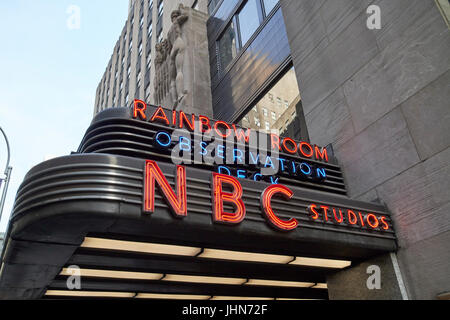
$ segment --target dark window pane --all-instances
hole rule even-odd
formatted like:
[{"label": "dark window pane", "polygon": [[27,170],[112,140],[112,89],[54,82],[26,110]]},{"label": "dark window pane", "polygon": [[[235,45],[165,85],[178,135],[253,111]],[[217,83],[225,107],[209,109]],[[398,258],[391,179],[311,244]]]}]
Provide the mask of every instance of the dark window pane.
[{"label": "dark window pane", "polygon": [[268,15],[279,1],[280,0],[264,0],[264,3],[266,15]]},{"label": "dark window pane", "polygon": [[221,37],[218,42],[219,48],[219,56],[221,68],[223,71],[233,59],[236,55],[236,40],[235,29],[232,21]]},{"label": "dark window pane", "polygon": [[244,7],[242,9],[239,14],[239,22],[241,38],[242,45],[243,47],[260,25],[260,21],[258,13],[258,9],[257,0],[248,0]]}]

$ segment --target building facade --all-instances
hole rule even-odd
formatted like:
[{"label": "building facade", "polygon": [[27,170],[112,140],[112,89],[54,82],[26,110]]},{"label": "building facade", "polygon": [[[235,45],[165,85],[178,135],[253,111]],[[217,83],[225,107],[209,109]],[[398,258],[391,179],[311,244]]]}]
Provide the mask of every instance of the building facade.
[{"label": "building facade", "polygon": [[170,1],[158,0],[130,0],[128,18],[121,34],[116,44],[103,76],[97,88],[96,95],[94,113],[95,114],[107,108],[121,106],[129,106],[136,97],[153,103],[154,89],[153,80],[155,76],[155,70],[156,44],[166,37],[171,24],[171,12],[177,8],[180,3],[186,6],[203,12],[207,12],[207,0]]},{"label": "building facade", "polygon": [[[307,139],[321,145],[331,145],[339,161],[343,164],[350,197],[384,203],[394,213],[399,239],[398,261],[405,281],[403,297],[431,299],[450,289],[448,273],[450,257],[445,244],[450,238],[450,221],[448,184],[449,136],[448,88],[449,80],[449,50],[448,9],[438,1],[340,1],[240,0],[223,1],[213,0],[207,2],[212,101],[214,118],[228,121],[236,121],[245,127],[266,130],[285,130],[293,121],[289,135],[299,139]],[[370,4],[380,6],[382,26],[378,31],[367,28],[368,10]],[[289,92],[285,84],[277,85],[283,77],[290,77],[294,72],[297,79],[288,81],[297,92],[275,94],[271,91],[280,87]],[[110,78],[111,72],[107,72],[98,89],[97,110],[112,104],[113,100],[101,100],[104,80]],[[144,90],[151,76],[146,78],[137,98],[152,102],[151,91]],[[297,96],[301,98],[301,108],[288,107]],[[205,3],[199,1],[199,8],[206,11]],[[361,153],[355,156],[355,149],[362,149]]]},{"label": "building facade", "polygon": [[[384,203],[393,214],[398,234],[399,249],[397,256],[402,279],[398,284],[401,288],[403,298],[422,299],[433,299],[450,289],[448,273],[450,257],[447,245],[450,235],[449,187],[448,180],[450,152],[449,82],[450,77],[448,9],[434,1],[324,1],[235,1],[211,1],[215,5],[208,23],[213,105],[215,118],[233,121],[254,117],[252,109],[287,70],[295,69],[309,141],[322,145],[331,145],[343,169],[351,198]],[[340,298],[377,297],[377,290],[367,290],[362,280],[359,287],[343,271],[339,282],[341,287],[334,296],[330,287],[330,297]],[[372,30],[367,27],[369,5],[376,5],[380,8],[381,28]]]},{"label": "building facade", "polygon": [[[375,299],[448,299],[450,256],[449,132],[450,34],[445,2],[428,0],[386,0],[364,1],[340,0],[229,0],[181,1],[186,7],[195,8],[209,16],[206,23],[210,100],[205,102],[216,121],[202,114],[205,106],[192,106],[190,112],[154,104],[154,52],[172,27],[171,14],[179,5],[175,1],[130,1],[128,19],[97,90],[93,120],[76,153],[42,163],[29,171],[19,191],[5,239],[0,278],[0,298],[80,297],[164,298]],[[237,138],[232,141],[232,164],[225,168],[206,163],[190,166],[173,164],[172,147],[183,145],[190,152],[199,124],[202,131],[212,131],[222,138],[233,128]],[[268,152],[276,151],[281,168],[278,176],[265,178],[256,171],[260,154],[266,155],[264,168],[273,161]],[[270,146],[256,155],[250,151],[247,127],[265,133],[257,141],[270,141]],[[82,291],[67,288],[73,265],[82,269]],[[227,150],[219,138],[215,156],[228,159]],[[186,128],[188,133],[172,144],[173,131]],[[368,23],[378,12],[382,24],[377,28]],[[253,158],[253,165],[239,162]]]},{"label": "building facade", "polygon": [[[331,145],[338,159],[343,166],[350,197],[383,203],[394,213],[400,248],[397,255],[404,282],[403,297],[431,299],[450,289],[447,273],[450,257],[445,243],[449,241],[450,231],[449,192],[447,187],[450,136],[447,129],[450,122],[448,109],[449,75],[449,47],[448,8],[439,1],[340,1],[238,0],[227,1],[213,0],[207,2],[210,64],[213,113],[215,118],[228,121],[239,121],[242,126],[265,130],[286,130],[292,120],[289,136],[306,139],[321,145]],[[368,15],[367,10],[370,4],[379,6],[382,22],[381,29],[370,30],[367,26]],[[288,80],[297,89],[297,94],[282,93],[275,95],[271,92],[278,87],[288,90],[279,80],[295,72],[296,81]],[[301,98],[301,108],[286,108],[297,96]],[[152,102],[151,91],[148,96],[143,90],[138,97]],[[107,106],[100,102],[98,93],[97,106]],[[205,10],[205,4],[200,2],[200,9]],[[362,150],[359,155],[355,155],[356,148]],[[99,86],[99,94],[105,91]]]}]

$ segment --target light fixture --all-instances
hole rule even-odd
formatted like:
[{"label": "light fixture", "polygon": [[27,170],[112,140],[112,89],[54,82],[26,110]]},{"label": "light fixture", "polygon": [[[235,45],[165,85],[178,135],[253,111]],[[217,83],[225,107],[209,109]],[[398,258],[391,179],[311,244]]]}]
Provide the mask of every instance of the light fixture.
[{"label": "light fixture", "polygon": [[223,284],[229,284],[240,285],[247,281],[245,280],[247,279],[239,278],[214,277],[208,276],[198,276],[184,275],[180,275],[168,274],[161,280],[166,281],[188,282],[193,283],[200,283]]},{"label": "light fixture", "polygon": [[50,296],[81,297],[89,297],[112,298],[133,298],[135,295],[135,293],[125,292],[116,292],[94,291],[88,291],[68,290],[47,290],[45,294],[46,296]]},{"label": "light fixture", "polygon": [[318,283],[313,286],[310,288],[321,289],[327,289],[327,284],[325,283]]},{"label": "light fixture", "polygon": [[205,258],[244,261],[255,262],[278,263],[285,264],[293,260],[292,256],[279,255],[247,252],[236,251],[213,249],[204,249],[204,250],[198,257]]},{"label": "light fixture", "polygon": [[289,281],[269,280],[255,279],[251,279],[244,285],[255,285],[268,286],[289,287],[300,287],[305,288],[313,286],[316,283],[303,282]]},{"label": "light fixture", "polygon": [[185,256],[195,256],[201,252],[201,248],[174,245],[153,243],[134,242],[128,241],[94,238],[86,237],[80,247],[89,248],[104,249],[124,251],[140,252],[156,254],[163,254]]},{"label": "light fixture", "polygon": [[[148,280],[158,280],[162,278],[164,274],[152,273],[133,272],[125,271],[102,270],[88,269],[79,269],[80,274],[79,275],[83,277],[89,277],[112,278],[127,279]],[[69,276],[74,275],[69,268],[65,268],[61,271],[60,275]]]},{"label": "light fixture", "polygon": [[137,294],[136,298],[141,299],[155,299],[174,300],[207,300],[212,296],[206,295],[201,295],[169,294],[168,294],[146,293],[141,293]]},{"label": "light fixture", "polygon": [[288,264],[318,267],[336,268],[341,269],[347,267],[351,265],[351,261],[343,260],[325,259],[315,258],[301,257],[297,257],[292,261]]},{"label": "light fixture", "polygon": [[437,294],[437,299],[440,300],[450,300],[450,292],[444,292],[442,293],[438,295]]},{"label": "light fixture", "polygon": [[206,248],[202,250],[202,248],[195,247],[166,244],[137,242],[118,240],[96,238],[86,237],[80,247],[89,248],[125,251],[184,256],[193,256],[210,259],[217,259],[237,261],[256,262],[271,263],[321,267],[342,269],[351,265],[351,261],[343,260],[302,257],[298,257],[283,255],[260,253],[216,249]]}]

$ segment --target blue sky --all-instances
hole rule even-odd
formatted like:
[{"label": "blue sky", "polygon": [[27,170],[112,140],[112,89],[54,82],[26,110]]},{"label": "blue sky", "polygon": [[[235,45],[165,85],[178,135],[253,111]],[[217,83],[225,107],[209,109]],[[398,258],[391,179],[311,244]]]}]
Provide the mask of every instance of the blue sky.
[{"label": "blue sky", "polygon": [[[0,124],[9,138],[11,150],[12,177],[0,225],[0,232],[5,230],[13,206],[15,194],[27,171],[48,157],[62,156],[76,150],[92,118],[96,90],[127,17],[128,0],[9,0],[0,2]],[[71,16],[67,11],[71,5],[79,6],[80,10],[80,29],[69,29],[67,22]],[[0,173],[3,177],[6,158],[6,147],[3,137],[0,137]]]}]

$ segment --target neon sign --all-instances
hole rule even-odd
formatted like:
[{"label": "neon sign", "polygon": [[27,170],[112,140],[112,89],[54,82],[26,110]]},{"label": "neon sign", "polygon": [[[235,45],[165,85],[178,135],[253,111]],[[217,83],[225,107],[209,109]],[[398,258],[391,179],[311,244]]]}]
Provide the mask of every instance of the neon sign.
[{"label": "neon sign", "polygon": [[[154,212],[155,204],[155,191],[157,186],[171,211],[179,218],[185,218],[188,213],[188,205],[186,187],[186,171],[184,166],[177,166],[175,176],[176,186],[174,191],[156,162],[148,159],[145,164],[144,179],[144,196],[143,200],[144,212],[149,213]],[[212,172],[211,177],[212,212],[212,222],[233,225],[237,225],[244,220],[246,213],[246,206],[243,200],[244,189],[238,179],[231,176]],[[390,226],[385,215],[348,208],[339,208],[324,204],[311,203],[308,208],[308,216],[311,221],[322,223],[326,222],[344,226],[352,226],[364,230],[373,230],[383,232],[390,230]],[[296,196],[295,192],[286,186],[274,184],[269,186],[262,192],[260,200],[261,210],[268,224],[277,230],[289,232],[299,227],[299,222],[296,218],[284,219],[280,218],[272,205],[272,199],[276,196],[288,201]],[[231,212],[225,211],[224,204],[230,205],[235,209]]]},{"label": "neon sign", "polygon": [[[188,153],[201,158],[214,157],[215,171],[220,174],[224,174],[242,179],[251,179],[255,181],[265,181],[272,184],[278,184],[280,176],[315,183],[322,183],[328,178],[326,165],[330,162],[327,149],[316,145],[312,145],[305,141],[297,142],[288,137],[281,137],[273,133],[269,135],[263,134],[268,140],[267,149],[261,150],[253,147],[256,143],[260,144],[261,139],[250,129],[244,129],[223,121],[214,121],[203,115],[188,115],[182,111],[168,111],[159,106],[151,113],[146,103],[140,100],[134,100],[132,115],[134,119],[161,125],[176,130],[185,130],[185,134],[175,137],[166,129],[157,131],[153,136],[153,146],[167,154],[176,148],[183,154]],[[211,134],[214,138],[209,141],[196,140],[197,134]],[[224,143],[225,139],[231,140],[233,144]],[[270,173],[272,174],[263,173],[263,169]]]}]

